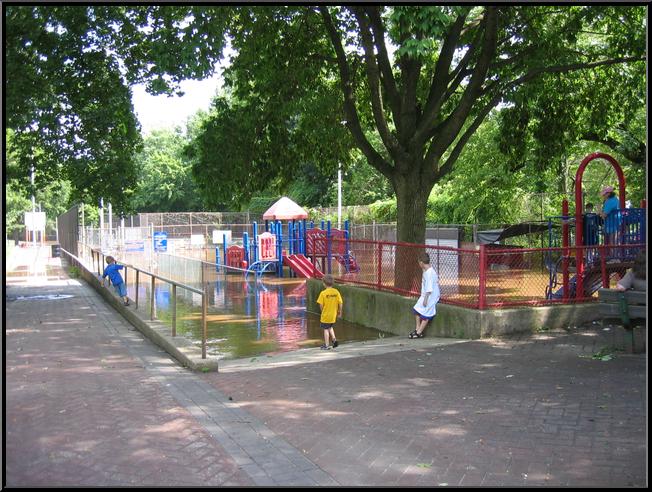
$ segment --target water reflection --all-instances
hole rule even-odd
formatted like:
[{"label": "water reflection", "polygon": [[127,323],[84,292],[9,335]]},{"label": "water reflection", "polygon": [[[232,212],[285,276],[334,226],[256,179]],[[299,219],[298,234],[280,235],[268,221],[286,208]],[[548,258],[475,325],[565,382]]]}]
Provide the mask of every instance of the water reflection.
[{"label": "water reflection", "polygon": [[[247,282],[242,275],[220,274],[213,276],[207,287],[209,302],[207,317],[207,353],[218,358],[236,358],[257,356],[262,354],[289,351],[307,347],[319,347],[323,342],[323,333],[319,323],[318,306],[306,306],[306,281],[302,279],[280,279],[276,277],[257,279],[250,277]],[[191,339],[196,344],[201,345],[201,296],[182,289],[177,289],[177,332]],[[338,319],[335,329],[338,340],[342,343],[375,339],[393,335]],[[155,291],[157,318],[171,326],[171,287],[166,284],[157,285]],[[139,297],[144,300],[149,299],[147,286],[143,284]],[[149,310],[149,305],[142,308]]]}]

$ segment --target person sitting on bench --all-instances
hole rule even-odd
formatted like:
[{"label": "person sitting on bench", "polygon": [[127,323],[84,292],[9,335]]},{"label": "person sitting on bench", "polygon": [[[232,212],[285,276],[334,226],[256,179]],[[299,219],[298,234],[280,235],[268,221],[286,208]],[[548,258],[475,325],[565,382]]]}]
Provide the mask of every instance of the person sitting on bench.
[{"label": "person sitting on bench", "polygon": [[643,250],[638,253],[635,259],[633,268],[628,271],[616,284],[616,289],[623,292],[630,289],[646,291],[646,252]]}]

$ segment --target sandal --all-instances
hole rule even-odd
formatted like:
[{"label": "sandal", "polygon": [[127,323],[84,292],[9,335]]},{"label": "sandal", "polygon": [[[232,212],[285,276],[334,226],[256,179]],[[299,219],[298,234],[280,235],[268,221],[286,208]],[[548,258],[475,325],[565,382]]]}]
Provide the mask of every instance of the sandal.
[{"label": "sandal", "polygon": [[407,336],[411,339],[418,338],[423,338],[424,336],[424,334],[422,333],[420,334],[416,332],[416,330],[414,331]]}]

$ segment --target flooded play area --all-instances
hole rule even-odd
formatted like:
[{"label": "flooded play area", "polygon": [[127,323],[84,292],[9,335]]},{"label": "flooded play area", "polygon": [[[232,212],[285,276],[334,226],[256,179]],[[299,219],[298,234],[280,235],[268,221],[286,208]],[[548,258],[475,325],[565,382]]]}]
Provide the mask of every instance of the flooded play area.
[{"label": "flooded play area", "polygon": [[[319,306],[307,306],[306,295],[306,279],[280,278],[272,275],[259,278],[252,276],[245,277],[240,273],[220,273],[213,275],[206,287],[209,301],[207,312],[207,355],[222,359],[237,359],[296,350],[301,348],[318,347],[323,344],[323,334],[319,320]],[[186,337],[200,347],[202,338],[201,317],[201,296],[177,289],[177,334]],[[343,344],[353,341],[363,341],[389,337],[394,335],[339,319],[334,327],[338,341]],[[168,284],[160,283],[155,286],[156,318],[168,325],[172,325],[171,288]],[[138,297],[143,300],[137,308],[149,314],[149,285],[140,284]],[[129,285],[130,297],[134,286]]]}]

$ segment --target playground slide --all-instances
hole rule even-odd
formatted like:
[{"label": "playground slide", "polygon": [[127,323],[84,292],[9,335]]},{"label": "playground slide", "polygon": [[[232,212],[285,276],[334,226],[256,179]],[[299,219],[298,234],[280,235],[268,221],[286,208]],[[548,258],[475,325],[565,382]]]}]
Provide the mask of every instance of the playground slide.
[{"label": "playground slide", "polygon": [[313,265],[307,257],[302,254],[293,254],[295,255],[283,256],[283,264],[290,267],[298,276],[306,278],[312,278],[314,273],[314,277],[319,278],[323,277],[323,273],[317,267]]},{"label": "playground slide", "polygon": [[[590,296],[602,286],[602,278],[600,273],[597,274],[589,272],[585,272],[583,276],[584,278],[583,284],[586,295]],[[569,279],[569,288],[571,298],[575,295],[577,280],[577,275],[576,275]],[[562,285],[551,297],[553,299],[559,299],[563,298],[564,289]]]},{"label": "playground slide", "polygon": [[[589,297],[602,287],[602,276],[600,271],[594,268],[584,271],[583,276],[583,284],[585,295]],[[607,269],[608,274],[617,272],[624,276],[627,266],[628,265],[609,265]],[[577,280],[577,275],[576,275],[569,279],[569,288],[571,298],[575,295]],[[560,299],[563,297],[564,289],[562,285],[555,293],[551,295],[551,299]]]}]

